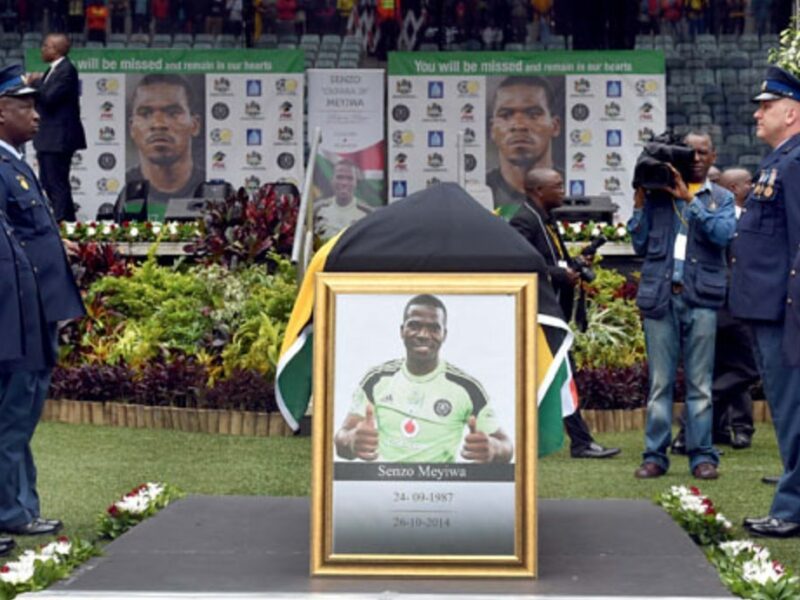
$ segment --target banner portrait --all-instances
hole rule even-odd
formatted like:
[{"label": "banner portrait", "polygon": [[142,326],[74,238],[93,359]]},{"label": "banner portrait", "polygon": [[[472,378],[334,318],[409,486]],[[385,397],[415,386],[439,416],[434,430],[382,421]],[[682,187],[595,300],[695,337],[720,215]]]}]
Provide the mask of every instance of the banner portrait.
[{"label": "banner portrait", "polygon": [[[252,191],[269,181],[286,181],[299,185],[303,177],[303,134],[304,62],[302,50],[110,50],[76,49],[69,54],[79,73],[81,85],[81,113],[87,136],[87,149],[74,154],[70,180],[80,220],[92,220],[101,204],[114,204],[127,187],[149,185],[148,218],[162,218],[168,199],[192,197],[200,184],[217,179]],[[44,70],[37,49],[27,50],[26,68],[30,71]],[[28,160],[35,165],[35,153],[28,152]]]}]

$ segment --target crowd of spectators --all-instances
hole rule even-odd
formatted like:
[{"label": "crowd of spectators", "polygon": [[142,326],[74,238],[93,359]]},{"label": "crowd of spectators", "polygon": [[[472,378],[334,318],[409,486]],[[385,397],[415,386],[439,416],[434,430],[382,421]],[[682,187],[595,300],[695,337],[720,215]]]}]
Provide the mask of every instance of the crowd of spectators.
[{"label": "crowd of spectators", "polygon": [[[633,48],[636,34],[670,34],[677,40],[689,40],[699,34],[776,33],[787,25],[793,9],[790,0],[404,0],[378,0],[377,7],[366,11],[375,27],[385,31],[384,50],[394,49],[402,29],[412,27],[414,44],[435,43],[440,49],[470,42],[470,49],[501,49],[510,43],[538,43],[547,48],[552,35],[559,40],[572,39],[572,49]],[[354,11],[363,13],[364,1],[348,0],[0,0],[0,16],[4,31],[62,31],[74,34],[86,33],[89,40],[104,41],[106,33],[213,34],[232,34],[253,45],[263,34],[288,35],[344,33],[359,20],[350,18]]]}]

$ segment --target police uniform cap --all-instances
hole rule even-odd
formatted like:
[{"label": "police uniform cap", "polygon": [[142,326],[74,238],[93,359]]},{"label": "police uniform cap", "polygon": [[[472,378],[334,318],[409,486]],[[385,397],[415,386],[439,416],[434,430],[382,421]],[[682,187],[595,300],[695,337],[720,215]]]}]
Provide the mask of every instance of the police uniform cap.
[{"label": "police uniform cap", "polygon": [[13,64],[0,69],[0,97],[18,97],[25,96],[37,93],[37,90],[27,85],[24,80],[24,69],[22,65],[18,64]]},{"label": "police uniform cap", "polygon": [[772,66],[767,71],[766,79],[762,82],[759,94],[752,99],[755,102],[777,100],[783,98],[788,98],[796,101],[800,101],[800,79],[780,67]]}]

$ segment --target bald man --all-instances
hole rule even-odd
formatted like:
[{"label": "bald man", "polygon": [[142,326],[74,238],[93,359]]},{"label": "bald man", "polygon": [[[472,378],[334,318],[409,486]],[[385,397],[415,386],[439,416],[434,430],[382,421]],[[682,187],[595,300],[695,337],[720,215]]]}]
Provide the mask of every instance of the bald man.
[{"label": "bald man", "polygon": [[53,33],[45,37],[41,47],[41,59],[50,65],[44,73],[29,73],[26,82],[38,90],[36,109],[40,116],[40,128],[33,140],[39,165],[40,179],[58,221],[75,221],[76,217],[69,179],[70,167],[74,151],[87,148],[84,129],[81,122],[79,98],[80,92],[78,71],[68,58],[71,43],[64,33]]},{"label": "bald man", "polygon": [[737,217],[738,217],[749,193],[752,188],[752,174],[746,169],[737,167],[724,170],[720,177],[719,184],[733,193],[737,209]]}]

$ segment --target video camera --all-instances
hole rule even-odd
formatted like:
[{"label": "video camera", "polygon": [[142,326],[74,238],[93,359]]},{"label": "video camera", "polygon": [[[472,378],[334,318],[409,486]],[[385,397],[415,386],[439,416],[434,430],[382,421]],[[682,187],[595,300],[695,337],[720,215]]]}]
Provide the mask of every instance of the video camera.
[{"label": "video camera", "polygon": [[[591,283],[596,279],[596,273],[588,266],[576,259],[570,259],[570,266],[579,276],[584,282]],[[598,249],[608,241],[603,235],[599,235],[587,246],[581,250],[580,255],[591,261],[594,257]]]},{"label": "video camera", "polygon": [[687,145],[677,136],[667,132],[655,137],[645,145],[644,149],[638,158],[634,170],[633,187],[648,190],[658,190],[674,187],[674,175],[667,165],[672,165],[681,175],[686,183],[690,180],[695,154],[694,149]]}]

